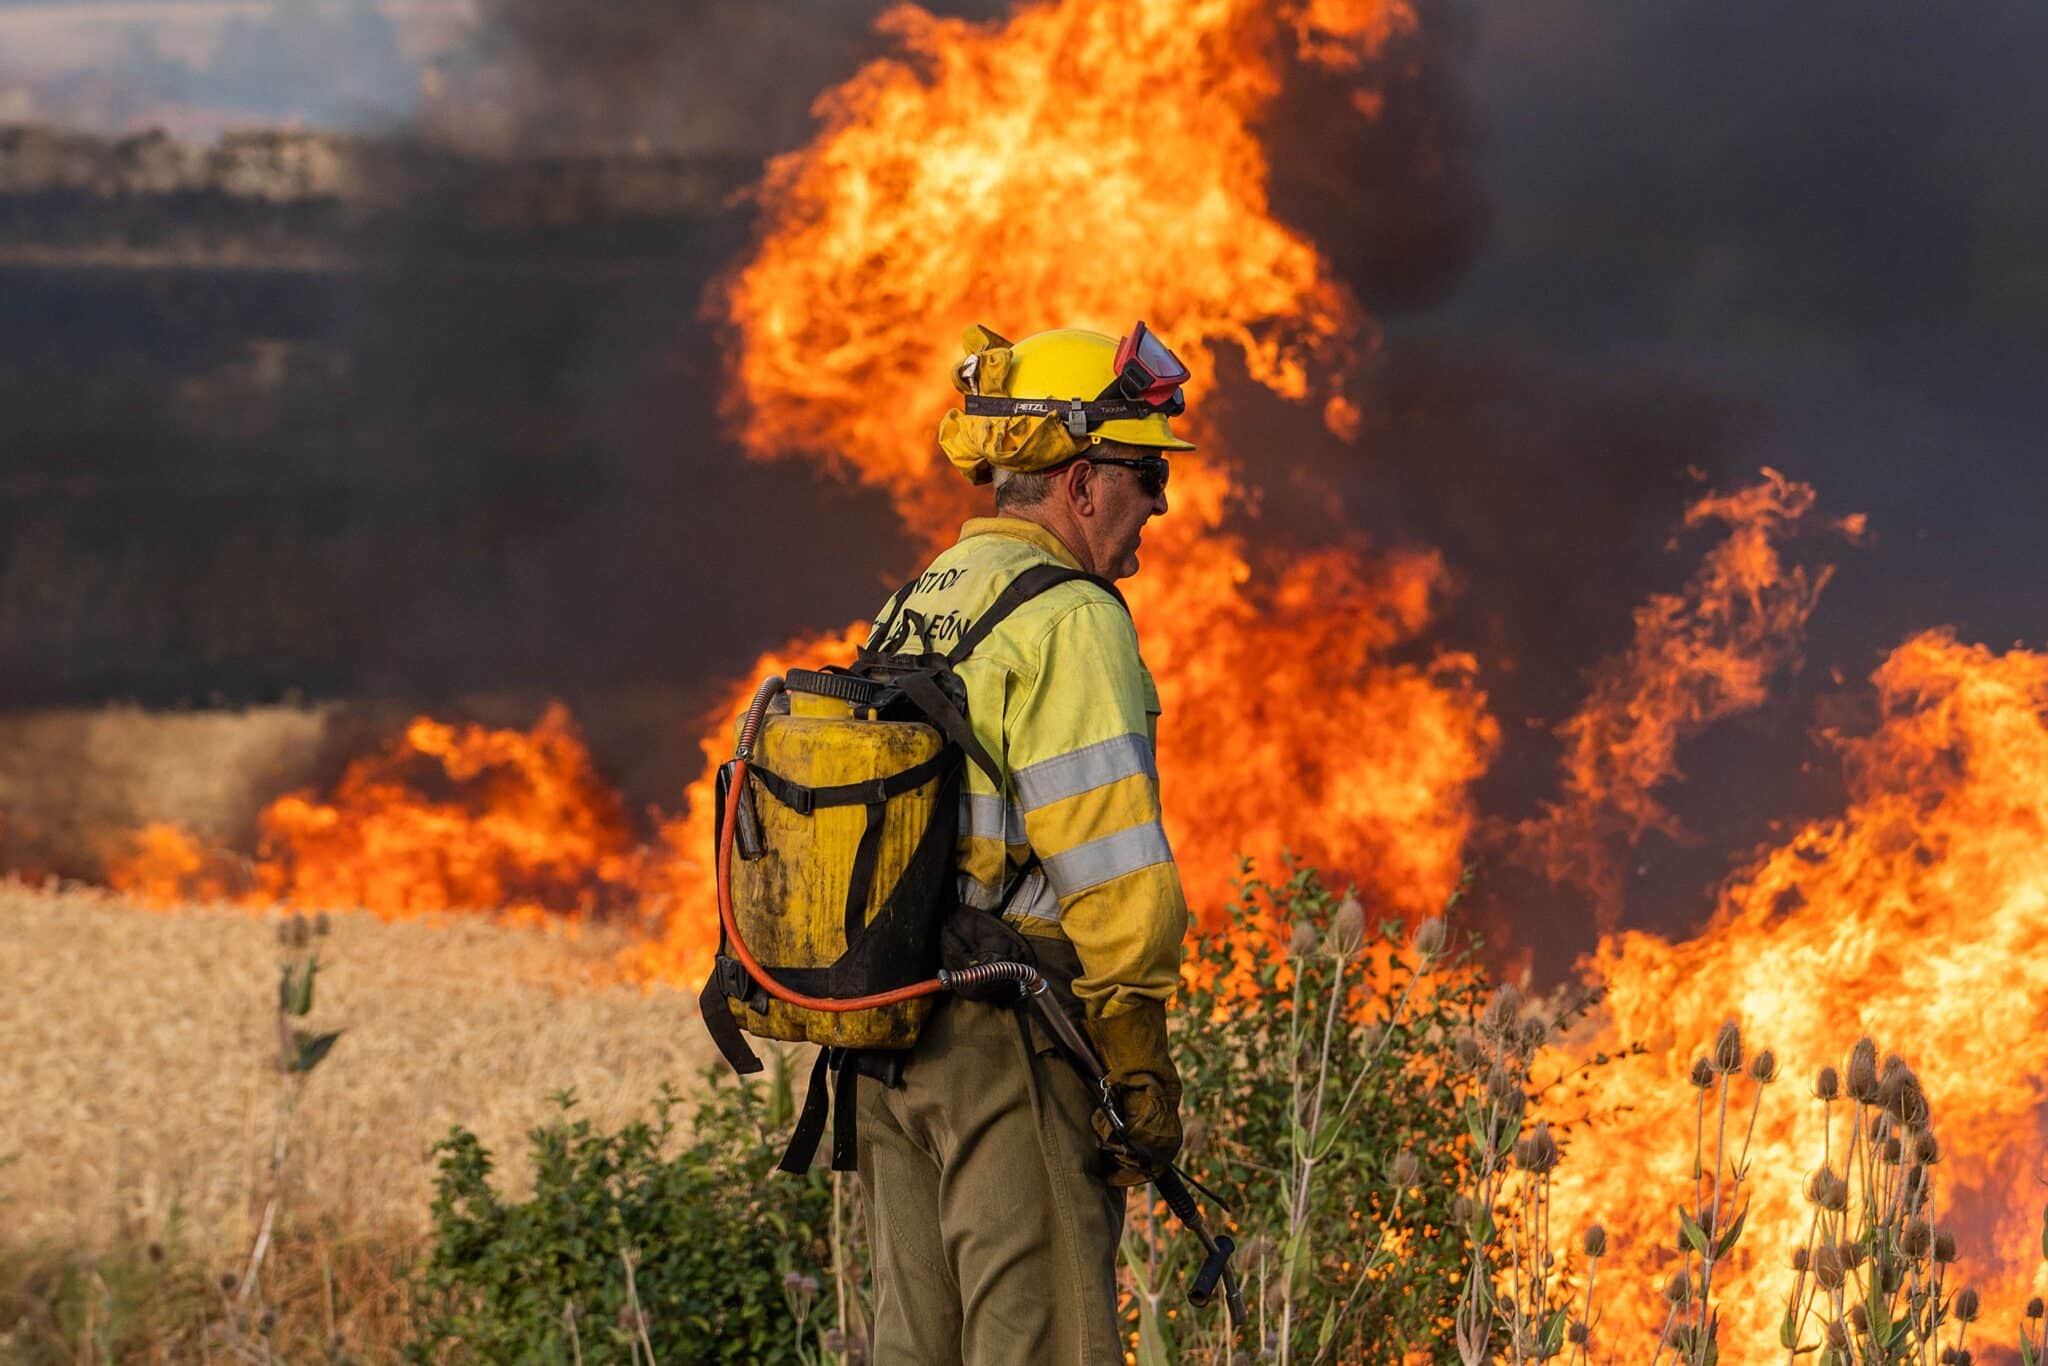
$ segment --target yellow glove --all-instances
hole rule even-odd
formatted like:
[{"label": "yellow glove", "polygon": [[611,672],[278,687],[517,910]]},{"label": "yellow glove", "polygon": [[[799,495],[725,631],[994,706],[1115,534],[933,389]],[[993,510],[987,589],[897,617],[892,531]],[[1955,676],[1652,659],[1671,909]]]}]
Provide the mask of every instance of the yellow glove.
[{"label": "yellow glove", "polygon": [[1092,1119],[1104,1151],[1116,1165],[1109,1182],[1121,1188],[1143,1184],[1170,1164],[1181,1148],[1182,1134],[1179,1112],[1181,1085],[1168,1048],[1164,1003],[1148,1000],[1113,1016],[1087,1020],[1087,1029],[1124,1116],[1130,1141],[1115,1133],[1104,1114],[1098,1110]]}]

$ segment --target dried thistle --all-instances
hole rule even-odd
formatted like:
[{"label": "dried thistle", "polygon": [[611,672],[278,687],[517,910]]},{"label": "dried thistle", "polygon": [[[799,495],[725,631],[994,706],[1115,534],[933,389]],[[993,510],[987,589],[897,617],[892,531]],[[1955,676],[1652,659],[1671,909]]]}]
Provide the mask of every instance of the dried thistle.
[{"label": "dried thistle", "polygon": [[1673,1272],[1664,1288],[1663,1295],[1666,1302],[1675,1308],[1681,1308],[1689,1303],[1691,1295],[1691,1283],[1688,1274],[1683,1271]]},{"label": "dried thistle", "polygon": [[1931,1132],[1923,1131],[1915,1136],[1915,1160],[1922,1165],[1935,1165],[1941,1160],[1941,1151],[1939,1142]]},{"label": "dried thistle", "polygon": [[1424,961],[1432,960],[1442,953],[1447,941],[1447,923],[1440,917],[1432,917],[1422,921],[1417,927],[1413,940],[1413,948]]},{"label": "dried thistle", "polygon": [[1503,984],[1497,991],[1481,1016],[1479,1026],[1482,1032],[1497,1039],[1505,1038],[1518,1022],[1521,1009],[1521,994],[1512,984]]},{"label": "dried thistle", "polygon": [[1582,1238],[1582,1246],[1585,1253],[1589,1258],[1597,1258],[1605,1254],[1607,1247],[1607,1233],[1600,1224],[1596,1223],[1588,1227]]},{"label": "dried thistle", "polygon": [[1849,1192],[1846,1180],[1834,1172],[1831,1167],[1824,1166],[1810,1175],[1805,1192],[1810,1202],[1830,1212],[1841,1212],[1846,1209]]},{"label": "dried thistle", "polygon": [[1314,952],[1317,944],[1317,936],[1314,927],[1306,921],[1297,921],[1292,931],[1288,947],[1289,956],[1298,959],[1307,957]]},{"label": "dried thistle", "polygon": [[1840,1075],[1833,1066],[1823,1066],[1818,1071],[1814,1086],[1814,1092],[1817,1097],[1826,1102],[1832,1102],[1840,1097]]},{"label": "dried thistle", "polygon": [[1915,1218],[1907,1224],[1901,1236],[1900,1247],[1907,1256],[1917,1261],[1926,1257],[1933,1245],[1933,1231],[1929,1221],[1924,1218]]},{"label": "dried thistle", "polygon": [[1848,1063],[1847,1090],[1852,1099],[1865,1104],[1873,1103],[1877,1098],[1879,1084],[1876,1043],[1866,1035],[1853,1046]]},{"label": "dried thistle", "polygon": [[1484,1052],[1477,1040],[1467,1035],[1460,1035],[1453,1044],[1454,1054],[1461,1065],[1468,1068],[1474,1068],[1484,1057]]},{"label": "dried thistle", "polygon": [[1750,1061],[1749,1074],[1751,1080],[1761,1085],[1768,1084],[1776,1080],[1778,1073],[1778,1064],[1774,1051],[1767,1048],[1758,1052]]},{"label": "dried thistle", "polygon": [[1981,1306],[1979,1292],[1973,1287],[1966,1287],[1956,1294],[1953,1304],[1953,1312],[1958,1321],[1966,1324],[1975,1321],[1979,1316]]},{"label": "dried thistle", "polygon": [[1715,1038],[1712,1049],[1712,1064],[1715,1071],[1722,1074],[1731,1074],[1742,1069],[1743,1055],[1741,1033],[1738,1023],[1731,1018],[1722,1024]]},{"label": "dried thistle", "polygon": [[2048,1308],[2041,1297],[2035,1296],[2027,1301],[2024,1312],[2026,1318],[2030,1320],[2037,1320],[2044,1317],[2044,1313],[2048,1313]]},{"label": "dried thistle", "polygon": [[1789,1262],[1794,1272],[1803,1273],[1809,1269],[1811,1259],[1809,1249],[1803,1246],[1794,1249]]},{"label": "dried thistle", "polygon": [[1422,1174],[1422,1163],[1413,1151],[1404,1148],[1396,1156],[1391,1165],[1390,1174],[1391,1184],[1402,1191],[1419,1184]]},{"label": "dried thistle", "polygon": [[1849,1323],[1857,1333],[1867,1335],[1870,1330],[1870,1320],[1868,1311],[1864,1304],[1859,1301],[1850,1305],[1848,1316]]},{"label": "dried thistle", "polygon": [[1364,944],[1365,912],[1355,893],[1348,892],[1333,916],[1329,941],[1332,953],[1348,958],[1356,954]]},{"label": "dried thistle", "polygon": [[1846,1351],[1850,1345],[1850,1337],[1847,1327],[1840,1319],[1828,1321],[1826,1328],[1826,1336],[1830,1347],[1840,1351]]},{"label": "dried thistle", "polygon": [[1812,1268],[1816,1281],[1825,1289],[1832,1291],[1840,1289],[1844,1280],[1844,1269],[1840,1251],[1833,1243],[1822,1243],[1816,1248],[1812,1261]]},{"label": "dried thistle", "polygon": [[1957,1257],[1957,1245],[1953,1233],[1947,1230],[1938,1230],[1934,1236],[1933,1253],[1935,1262],[1946,1265],[1953,1263]]},{"label": "dried thistle", "polygon": [[1532,1175],[1543,1175],[1555,1169],[1559,1158],[1558,1146],[1546,1120],[1539,1120],[1528,1137],[1521,1140],[1515,1145],[1516,1163]]},{"label": "dried thistle", "polygon": [[1712,1087],[1714,1074],[1712,1066],[1707,1058],[1701,1057],[1694,1062],[1689,1075],[1689,1082],[1695,1088],[1703,1091]]}]

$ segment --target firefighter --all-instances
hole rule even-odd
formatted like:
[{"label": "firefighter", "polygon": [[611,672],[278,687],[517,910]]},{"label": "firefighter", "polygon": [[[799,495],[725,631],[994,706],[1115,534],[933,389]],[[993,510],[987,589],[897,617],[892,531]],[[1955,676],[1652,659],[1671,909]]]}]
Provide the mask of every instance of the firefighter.
[{"label": "firefighter", "polygon": [[859,1088],[857,1149],[875,1268],[873,1359],[879,1363],[1122,1363],[1115,1279],[1126,1193],[1171,1160],[1180,1147],[1180,1085],[1168,1046],[1165,1007],[1177,984],[1187,908],[1161,818],[1154,745],[1160,706],[1130,615],[1108,583],[1137,573],[1144,527],[1167,510],[1168,452],[1194,449],[1171,430],[1187,371],[1142,323],[1123,340],[1079,329],[1044,332],[1013,343],[977,327],[953,379],[967,397],[942,423],[939,445],[970,481],[993,484],[994,516],[974,519],[877,623],[875,642],[889,652],[945,651],[1020,571],[1048,563],[1086,571],[1017,608],[958,666],[974,734],[1001,768],[1001,784],[970,764],[958,845],[959,900],[1014,927],[1105,1063],[1136,1142],[1110,1146],[1090,1090],[1028,1014],[1000,1003],[941,997],[894,1084]]}]

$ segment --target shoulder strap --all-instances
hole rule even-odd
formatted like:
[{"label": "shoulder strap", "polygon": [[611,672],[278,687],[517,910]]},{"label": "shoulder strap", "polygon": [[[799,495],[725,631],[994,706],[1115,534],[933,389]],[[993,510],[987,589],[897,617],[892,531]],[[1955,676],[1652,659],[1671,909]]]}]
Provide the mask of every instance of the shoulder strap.
[{"label": "shoulder strap", "polygon": [[965,660],[999,624],[1024,603],[1063,583],[1079,580],[1090,582],[1106,591],[1128,612],[1128,607],[1119,591],[1108,581],[1081,570],[1055,564],[1040,564],[1024,570],[1011,581],[947,655],[948,663],[956,666]]},{"label": "shoulder strap", "polygon": [[891,597],[885,606],[885,615],[879,624],[873,628],[865,645],[859,648],[862,654],[878,650],[885,645],[908,597],[922,579],[921,575],[908,582]]}]

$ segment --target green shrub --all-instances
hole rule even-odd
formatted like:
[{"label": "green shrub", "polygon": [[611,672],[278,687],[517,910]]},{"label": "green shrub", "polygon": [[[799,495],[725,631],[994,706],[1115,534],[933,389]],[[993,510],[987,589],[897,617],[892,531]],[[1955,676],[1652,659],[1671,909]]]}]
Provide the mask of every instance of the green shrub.
[{"label": "green shrub", "polygon": [[[1310,868],[1294,867],[1279,886],[1246,875],[1221,928],[1190,945],[1195,971],[1175,1010],[1174,1046],[1187,1094],[1188,1142],[1182,1165],[1228,1200],[1253,1321],[1239,1346],[1279,1361],[1393,1362],[1449,1356],[1448,1330],[1469,1252],[1451,1217],[1467,1138],[1455,1045],[1483,1004],[1485,986],[1465,950],[1449,955],[1441,920],[1408,930],[1395,920],[1368,927],[1358,901],[1333,894]],[[1226,1360],[1220,1307],[1196,1313],[1179,1301],[1200,1251],[1176,1226],[1135,1206],[1125,1257],[1137,1283],[1129,1307],[1141,1362]]]},{"label": "green shrub", "polygon": [[771,1172],[774,1150],[793,1118],[787,1070],[779,1057],[768,1086],[709,1068],[693,1112],[690,1141],[677,1152],[676,1093],[665,1087],[648,1120],[605,1134],[573,1115],[574,1096],[560,1095],[561,1119],[530,1134],[535,1171],[532,1197],[505,1201],[491,1185],[493,1158],[473,1133],[458,1127],[439,1146],[433,1249],[418,1290],[425,1330],[408,1359],[570,1363],[632,1362],[643,1356],[666,1363],[812,1359],[837,1322],[830,1284],[832,1269],[833,1185],[828,1172],[800,1178]]}]

